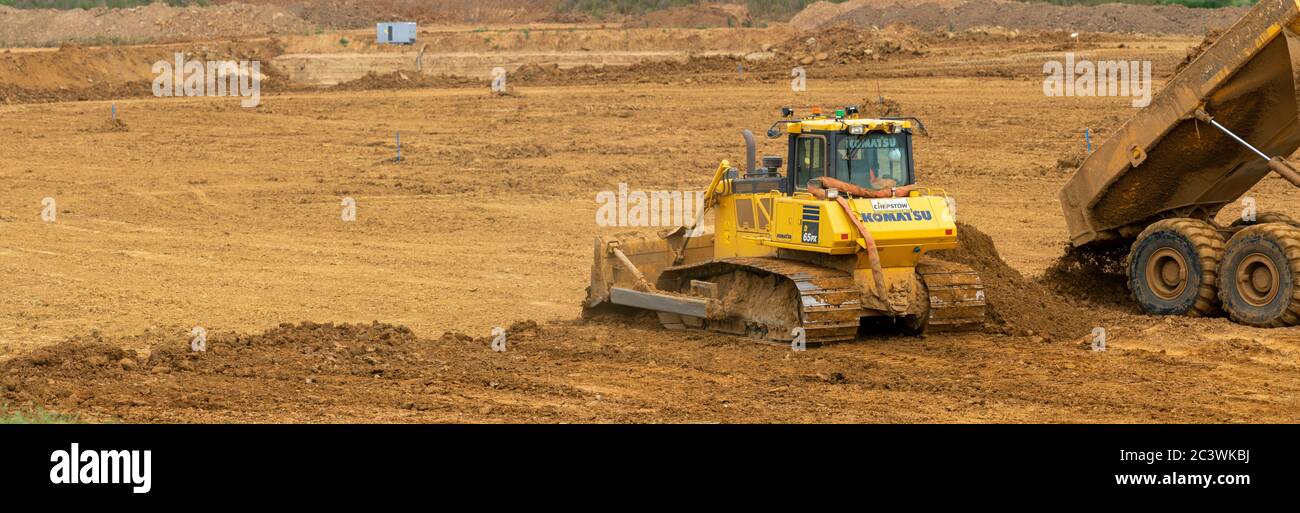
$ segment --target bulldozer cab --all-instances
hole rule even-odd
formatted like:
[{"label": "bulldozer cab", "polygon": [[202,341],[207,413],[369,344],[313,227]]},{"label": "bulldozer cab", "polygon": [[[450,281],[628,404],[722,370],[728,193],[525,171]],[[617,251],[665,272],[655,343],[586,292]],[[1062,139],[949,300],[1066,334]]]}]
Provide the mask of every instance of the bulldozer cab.
[{"label": "bulldozer cab", "polygon": [[828,176],[869,189],[878,190],[911,185],[916,181],[913,160],[911,120],[877,119],[860,118],[837,111],[836,117],[821,117],[817,115],[798,121],[784,123],[788,138],[789,177],[787,194],[806,190],[809,180]]}]

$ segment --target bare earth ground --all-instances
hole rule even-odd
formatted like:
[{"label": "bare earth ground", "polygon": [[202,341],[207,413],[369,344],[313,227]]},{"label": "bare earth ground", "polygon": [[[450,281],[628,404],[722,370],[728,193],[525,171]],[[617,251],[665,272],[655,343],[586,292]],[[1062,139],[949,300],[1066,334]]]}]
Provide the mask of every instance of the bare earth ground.
[{"label": "bare earth ground", "polygon": [[[1005,261],[1025,275],[1040,275],[1062,251],[1065,232],[1055,194],[1067,175],[1056,160],[1081,150],[1084,127],[1107,128],[1128,115],[1127,98],[1046,98],[1041,91],[1041,62],[1061,54],[1012,44],[972,47],[968,52],[809,76],[809,91],[796,97],[781,76],[670,77],[662,83],[587,82],[517,88],[516,96],[494,97],[481,87],[267,94],[258,109],[241,109],[233,98],[130,99],[114,102],[128,131],[108,127],[109,102],[1,105],[0,274],[7,288],[0,301],[0,403],[35,404],[100,420],[140,422],[602,421],[635,422],[1292,422],[1300,420],[1300,330],[1246,328],[1222,319],[1161,319],[1136,315],[1126,301],[1067,302],[1069,313],[1109,330],[1109,351],[1095,354],[1079,341],[1089,332],[1038,334],[992,326],[986,332],[913,338],[882,335],[802,353],[718,334],[665,332],[628,320],[577,321],[595,234],[596,193],[625,183],[638,190],[699,189],[720,158],[741,159],[740,129],[765,130],[781,105],[843,105],[884,94],[924,120],[933,137],[916,143],[922,182],[956,195],[961,219],[992,237]],[[1169,70],[1198,39],[1136,40],[1090,48],[1098,58],[1149,58]],[[1291,187],[1270,178],[1253,193],[1262,209],[1300,214],[1287,200]],[[487,347],[490,328],[524,321],[512,329],[510,352],[494,353]],[[194,325],[212,332],[207,354],[185,353]],[[40,222],[41,200],[57,200],[57,223]],[[357,200],[357,222],[340,221],[343,197]],[[404,163],[392,163],[396,131],[401,131]],[[776,154],[781,143],[763,139],[759,151]],[[1020,298],[989,295],[993,304]],[[978,77],[971,69],[1003,71]]]}]

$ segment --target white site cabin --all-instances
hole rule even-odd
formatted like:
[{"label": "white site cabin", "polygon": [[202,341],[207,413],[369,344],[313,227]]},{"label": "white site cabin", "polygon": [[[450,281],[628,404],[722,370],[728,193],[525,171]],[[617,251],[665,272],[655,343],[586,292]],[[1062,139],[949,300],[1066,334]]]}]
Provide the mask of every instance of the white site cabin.
[{"label": "white site cabin", "polygon": [[377,23],[377,43],[382,44],[414,44],[417,37],[417,24],[413,22],[387,22],[387,23]]}]

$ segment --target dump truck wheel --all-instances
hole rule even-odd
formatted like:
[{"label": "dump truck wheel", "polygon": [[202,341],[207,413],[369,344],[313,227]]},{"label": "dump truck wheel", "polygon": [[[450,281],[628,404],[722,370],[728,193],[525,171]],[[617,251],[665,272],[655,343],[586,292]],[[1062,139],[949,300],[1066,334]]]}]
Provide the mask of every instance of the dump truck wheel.
[{"label": "dump truck wheel", "polygon": [[1206,316],[1218,314],[1220,301],[1217,292],[1219,262],[1224,252],[1224,240],[1212,225],[1204,221],[1186,218],[1161,220],[1146,228],[1136,239],[1129,254],[1127,265],[1128,284],[1134,298],[1146,313],[1160,315],[1181,315]]},{"label": "dump truck wheel", "polygon": [[1278,212],[1263,212],[1257,214],[1255,221],[1247,221],[1240,219],[1233,221],[1228,227],[1232,228],[1271,223],[1280,223],[1296,227],[1300,227],[1300,223],[1289,216]]},{"label": "dump truck wheel", "polygon": [[1281,223],[1266,223],[1248,227],[1235,234],[1227,243],[1218,278],[1219,295],[1224,309],[1233,320],[1239,323],[1262,327],[1279,327],[1300,324],[1300,300],[1295,296],[1300,289],[1300,228]]}]

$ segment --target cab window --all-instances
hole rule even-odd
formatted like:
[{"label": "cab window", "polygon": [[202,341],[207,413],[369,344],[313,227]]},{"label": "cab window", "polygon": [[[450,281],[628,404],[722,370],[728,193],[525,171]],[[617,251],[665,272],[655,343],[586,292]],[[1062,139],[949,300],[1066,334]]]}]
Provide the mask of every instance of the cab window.
[{"label": "cab window", "polygon": [[873,132],[861,135],[847,135],[840,137],[837,146],[835,165],[835,176],[840,179],[868,189],[877,190],[909,185],[911,180],[908,144],[905,134],[889,134]]},{"label": "cab window", "polygon": [[825,176],[826,141],[824,137],[816,136],[802,136],[796,140],[796,161],[795,186],[801,189],[807,188],[807,183],[810,179]]}]

